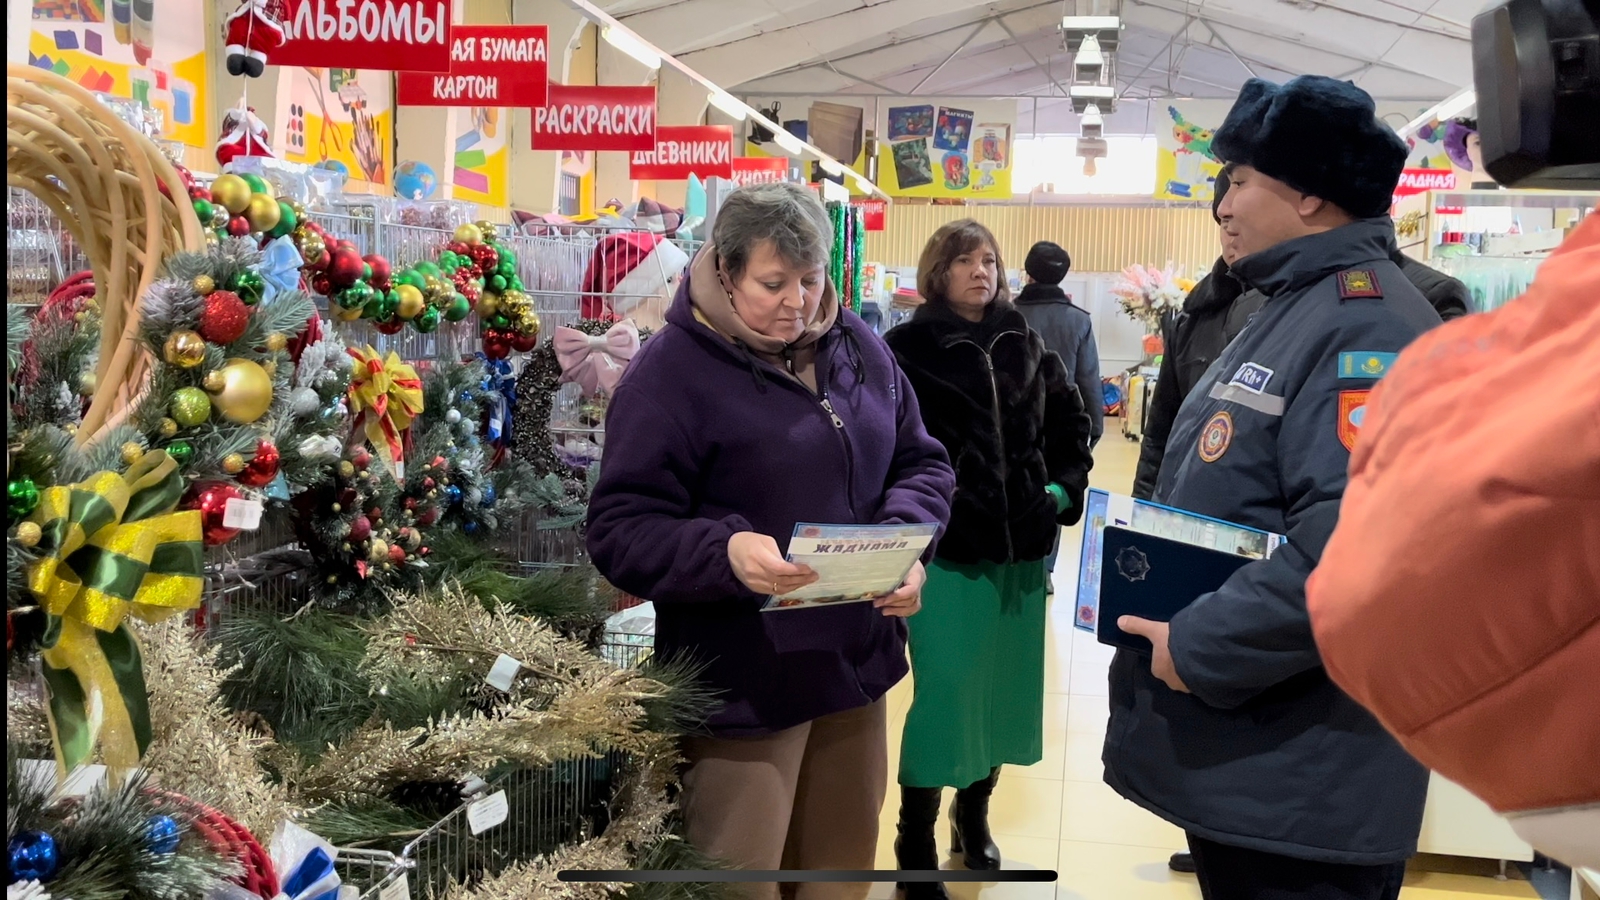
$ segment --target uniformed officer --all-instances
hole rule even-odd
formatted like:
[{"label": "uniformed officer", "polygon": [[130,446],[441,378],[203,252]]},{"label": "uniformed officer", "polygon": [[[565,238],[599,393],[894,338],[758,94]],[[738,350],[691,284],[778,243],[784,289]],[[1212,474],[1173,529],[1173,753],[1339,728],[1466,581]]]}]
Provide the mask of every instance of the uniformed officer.
[{"label": "uniformed officer", "polygon": [[1386,214],[1407,154],[1405,142],[1377,118],[1372,98],[1350,83],[1306,75],[1281,86],[1253,78],[1245,85],[1213,143],[1233,183],[1218,211],[1225,235],[1239,253],[1232,274],[1268,299],[1187,397],[1174,423],[1154,498],[1157,502],[1285,535],[1289,540],[1268,559],[1247,564],[1214,593],[1204,594],[1167,624],[1127,618],[1118,624],[1153,641],[1152,658],[1119,651],[1110,674],[1111,718],[1104,753],[1107,781],[1118,793],[1186,830],[1206,900],[1286,899],[1394,900],[1419,833],[1429,775],[1366,712],[1331,683],[1321,665],[1307,615],[1304,587],[1334,526],[1366,397],[1398,351],[1441,319],[1388,256],[1394,226]]}]

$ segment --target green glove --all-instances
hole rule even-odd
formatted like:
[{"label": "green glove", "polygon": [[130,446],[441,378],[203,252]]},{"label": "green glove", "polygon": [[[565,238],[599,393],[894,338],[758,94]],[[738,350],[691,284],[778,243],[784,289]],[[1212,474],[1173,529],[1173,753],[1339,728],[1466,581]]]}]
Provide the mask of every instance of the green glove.
[{"label": "green glove", "polygon": [[1056,511],[1058,515],[1072,507],[1072,500],[1065,490],[1060,485],[1053,483],[1047,484],[1047,492],[1054,501],[1056,506]]}]

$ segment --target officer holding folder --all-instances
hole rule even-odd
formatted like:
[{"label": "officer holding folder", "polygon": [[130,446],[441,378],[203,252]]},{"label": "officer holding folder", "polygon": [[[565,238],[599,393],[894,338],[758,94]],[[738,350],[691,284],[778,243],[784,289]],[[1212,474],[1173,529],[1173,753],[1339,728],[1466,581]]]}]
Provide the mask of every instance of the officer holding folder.
[{"label": "officer holding folder", "polygon": [[1370,715],[1341,692],[1324,673],[1306,612],[1305,585],[1334,526],[1367,396],[1400,349],[1441,320],[1388,256],[1394,226],[1386,213],[1408,152],[1405,143],[1376,117],[1373,99],[1351,83],[1307,75],[1279,85],[1252,78],[1214,138],[1232,185],[1218,211],[1225,237],[1238,255],[1231,274],[1267,300],[1186,399],[1174,424],[1154,497],[1156,502],[1288,536],[1271,558],[1247,563],[1165,623],[1125,617],[1118,626],[1152,641],[1151,656],[1120,650],[1110,673],[1111,717],[1104,753],[1106,782],[1123,796],[1186,830],[1206,900],[1276,900],[1280,898],[1394,900],[1418,837],[1429,776]]}]

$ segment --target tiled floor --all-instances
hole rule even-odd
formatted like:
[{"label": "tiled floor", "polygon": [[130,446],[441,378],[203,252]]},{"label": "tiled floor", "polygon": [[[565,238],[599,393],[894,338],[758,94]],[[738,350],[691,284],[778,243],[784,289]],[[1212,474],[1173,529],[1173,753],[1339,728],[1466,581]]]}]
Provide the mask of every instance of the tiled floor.
[{"label": "tiled floor", "polygon": [[[1194,878],[1169,872],[1165,863],[1171,853],[1185,846],[1181,831],[1119,797],[1102,783],[1099,757],[1106,724],[1106,669],[1112,654],[1089,635],[1072,628],[1072,586],[1076,576],[1079,528],[1063,535],[1061,558],[1054,576],[1060,591],[1051,606],[1047,644],[1044,760],[1033,766],[1003,772],[991,808],[991,825],[1009,868],[1054,869],[1060,875],[1057,884],[949,885],[951,896],[964,900],[1196,900],[1201,896]],[[1402,900],[1503,897],[1538,898],[1531,884],[1518,878],[1503,882],[1493,879],[1494,864],[1449,860],[1415,864]],[[1128,491],[1137,462],[1137,445],[1123,439],[1108,420],[1108,435],[1098,449],[1093,484],[1112,491]],[[898,760],[899,733],[911,696],[909,680],[890,693],[890,765]],[[883,870],[895,867],[892,848],[898,796],[894,789],[883,812],[878,864]],[[876,885],[872,898],[886,900],[894,895],[892,885]],[[937,832],[944,847],[949,826],[942,820]]]}]

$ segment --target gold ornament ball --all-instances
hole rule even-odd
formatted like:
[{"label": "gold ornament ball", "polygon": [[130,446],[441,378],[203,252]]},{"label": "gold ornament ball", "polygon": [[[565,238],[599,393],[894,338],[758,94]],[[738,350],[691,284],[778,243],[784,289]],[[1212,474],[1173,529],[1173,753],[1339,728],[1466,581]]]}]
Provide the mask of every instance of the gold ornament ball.
[{"label": "gold ornament ball", "polygon": [[259,364],[268,377],[275,377],[277,370],[277,364],[276,360],[268,359]]},{"label": "gold ornament ball", "polygon": [[294,199],[284,200],[294,214],[297,221],[304,221],[306,211],[304,205],[298,200]]},{"label": "gold ornament ball", "polygon": [[480,231],[481,237],[484,241],[493,241],[498,234],[498,229],[495,223],[485,219],[474,223]]},{"label": "gold ornament ball", "polygon": [[37,545],[42,538],[42,527],[36,523],[28,521],[17,524],[16,531],[16,541],[25,548],[31,548]]},{"label": "gold ornament ball", "polygon": [[185,330],[175,332],[168,337],[163,348],[163,357],[167,363],[182,368],[193,368],[203,363],[206,355],[206,342],[197,332]]},{"label": "gold ornament ball", "polygon": [[370,541],[368,556],[370,561],[376,563],[381,562],[387,559],[389,551],[387,542],[380,538],[375,538]]},{"label": "gold ornament ball", "polygon": [[477,245],[483,242],[484,233],[478,226],[470,224],[462,224],[455,229],[454,234],[455,239],[469,245]]},{"label": "gold ornament ball", "polygon": [[308,265],[316,264],[322,260],[326,254],[326,242],[319,236],[313,233],[298,244],[302,257]]},{"label": "gold ornament ball", "polygon": [[271,352],[278,352],[282,351],[286,348],[288,341],[287,337],[281,333],[272,333],[266,339],[266,348]]},{"label": "gold ornament ball", "polygon": [[523,317],[523,332],[537,336],[540,332],[542,327],[542,322],[539,316],[536,312],[529,310]]},{"label": "gold ornament ball", "polygon": [[362,318],[364,310],[362,307],[345,308],[335,304],[331,304],[331,311],[336,319],[343,322],[352,322]]},{"label": "gold ornament ball", "polygon": [[267,193],[255,193],[250,196],[244,215],[250,225],[252,232],[265,232],[277,227],[281,217],[281,210],[276,199]]},{"label": "gold ornament ball", "polygon": [[225,418],[237,424],[249,424],[261,418],[270,409],[273,393],[272,378],[261,365],[245,358],[229,359],[215,374],[220,374],[221,387],[211,389],[209,375],[207,388],[214,394],[213,402]]},{"label": "gold ornament ball", "polygon": [[202,274],[195,277],[192,282],[192,286],[195,292],[203,296],[208,295],[214,292],[216,288],[216,283],[211,275]]},{"label": "gold ornament ball", "polygon": [[215,393],[221,391],[226,383],[224,376],[220,368],[206,374],[202,381],[202,385],[206,391]]},{"label": "gold ornament ball", "polygon": [[120,450],[121,458],[124,464],[131,466],[137,463],[145,454],[144,446],[132,440],[121,445]]},{"label": "gold ornament ball", "polygon": [[501,301],[501,295],[486,290],[481,296],[475,308],[480,318],[486,320],[494,316],[499,309]]},{"label": "gold ornament ball", "polygon": [[205,242],[208,247],[214,248],[220,246],[220,237],[214,232],[208,230],[205,234]]},{"label": "gold ornament ball", "polygon": [[164,437],[170,438],[176,435],[179,429],[178,423],[173,419],[169,417],[163,417],[158,426],[160,434]]},{"label": "gold ornament ball", "polygon": [[95,392],[97,385],[97,377],[95,372],[88,371],[81,374],[79,380],[79,389],[81,394],[86,395],[91,395]]},{"label": "gold ornament ball", "polygon": [[236,475],[244,470],[246,463],[242,455],[237,453],[225,455],[222,463],[222,467],[225,472],[231,475]]},{"label": "gold ornament ball", "polygon": [[330,505],[331,512],[338,513],[342,512],[342,505],[336,502]]},{"label": "gold ornament ball", "polygon": [[423,292],[411,284],[402,284],[395,287],[395,292],[398,298],[397,315],[402,319],[408,320],[413,319],[422,313],[425,307],[425,300]]},{"label": "gold ornament ball", "polygon": [[354,476],[356,471],[354,464],[347,460],[339,462],[338,470],[341,476],[348,479]]},{"label": "gold ornament ball", "polygon": [[214,180],[211,187],[213,201],[226,209],[230,214],[237,215],[244,213],[251,202],[252,192],[248,183],[241,177],[231,174],[224,174]]}]

